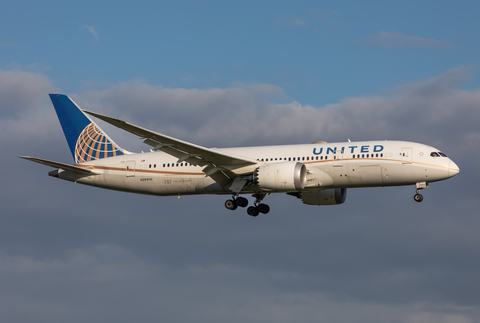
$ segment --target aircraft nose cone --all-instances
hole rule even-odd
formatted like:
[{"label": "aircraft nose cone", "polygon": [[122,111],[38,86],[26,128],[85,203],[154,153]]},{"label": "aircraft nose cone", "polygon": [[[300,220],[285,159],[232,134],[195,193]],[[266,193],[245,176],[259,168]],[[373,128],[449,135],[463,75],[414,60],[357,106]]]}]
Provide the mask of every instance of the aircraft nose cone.
[{"label": "aircraft nose cone", "polygon": [[449,167],[449,172],[448,170],[449,176],[450,177],[452,177],[458,174],[459,172],[459,168],[454,162],[450,160]]}]

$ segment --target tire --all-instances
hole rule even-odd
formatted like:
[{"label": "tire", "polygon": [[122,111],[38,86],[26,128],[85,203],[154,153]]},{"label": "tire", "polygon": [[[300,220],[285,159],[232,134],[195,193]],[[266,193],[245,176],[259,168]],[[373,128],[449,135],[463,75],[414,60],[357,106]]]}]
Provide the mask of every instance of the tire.
[{"label": "tire", "polygon": [[417,202],[421,202],[423,201],[423,197],[422,195],[417,193],[417,194],[414,195],[414,200]]},{"label": "tire", "polygon": [[259,212],[265,214],[269,213],[270,209],[271,208],[267,205],[262,203],[263,204],[259,204],[258,207],[257,206]]},{"label": "tire", "polygon": [[248,215],[255,217],[258,216],[259,212],[257,207],[251,206],[249,207],[248,207],[247,211]]},{"label": "tire", "polygon": [[248,204],[248,200],[246,198],[242,197],[238,197],[236,200],[238,206],[242,207],[243,208],[247,206]]},{"label": "tire", "polygon": [[237,207],[237,203],[233,200],[230,199],[225,202],[225,207],[230,210],[235,210]]}]

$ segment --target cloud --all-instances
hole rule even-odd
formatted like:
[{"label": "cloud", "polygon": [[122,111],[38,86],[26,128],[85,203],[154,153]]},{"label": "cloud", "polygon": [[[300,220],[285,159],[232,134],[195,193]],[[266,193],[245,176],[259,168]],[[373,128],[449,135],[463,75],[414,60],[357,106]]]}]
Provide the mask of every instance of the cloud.
[{"label": "cloud", "polygon": [[46,99],[46,95],[51,91],[55,90],[55,88],[49,79],[41,74],[16,70],[14,71],[10,71],[0,70],[0,120],[4,120],[5,118],[18,117],[23,114],[34,108],[39,101]]},{"label": "cloud", "polygon": [[84,28],[86,29],[94,36],[96,41],[98,42],[98,35],[96,31],[95,32],[95,28],[94,26],[90,26],[84,25],[80,28]]},{"label": "cloud", "polygon": [[[401,85],[373,96],[349,97],[335,104],[319,107],[306,105],[287,97],[280,87],[268,84],[236,84],[229,88],[189,89],[155,86],[141,80],[114,84],[105,90],[70,94],[82,108],[105,113],[163,133],[205,146],[258,145],[342,140],[395,139],[422,142],[436,146],[451,156],[463,170],[458,176],[446,182],[433,184],[424,194],[426,200],[420,204],[413,202],[414,187],[405,187],[350,190],[345,205],[330,207],[311,207],[281,193],[266,197],[273,210],[270,214],[254,219],[239,211],[232,213],[225,210],[222,196],[185,196],[180,199],[144,196],[91,188],[48,177],[49,168],[17,159],[17,155],[29,155],[70,162],[71,156],[47,94],[56,90],[50,78],[40,74],[20,71],[0,71],[0,109],[0,141],[3,189],[1,193],[2,213],[0,220],[0,321],[79,322],[91,321],[114,322],[147,321],[160,317],[163,321],[254,322],[310,322],[321,317],[326,321],[385,322],[476,322],[480,320],[480,305],[478,272],[480,247],[477,184],[480,179],[478,149],[480,110],[480,89],[462,89],[476,74],[476,67],[455,67],[431,78]],[[120,144],[132,137],[133,151],[149,148],[134,136],[121,131],[113,134],[106,130]]]},{"label": "cloud", "polygon": [[295,17],[279,16],[274,20],[274,24],[278,26],[283,26],[288,27],[299,28],[304,27],[307,25],[306,21],[302,20],[299,18]]},{"label": "cloud", "polygon": [[406,35],[399,33],[395,32],[379,31],[376,35],[372,35],[362,40],[358,40],[357,43],[363,45],[373,47],[387,48],[400,49],[419,48],[430,49],[451,49],[455,47],[454,45],[446,41],[440,40],[423,38],[418,36],[414,36]]}]

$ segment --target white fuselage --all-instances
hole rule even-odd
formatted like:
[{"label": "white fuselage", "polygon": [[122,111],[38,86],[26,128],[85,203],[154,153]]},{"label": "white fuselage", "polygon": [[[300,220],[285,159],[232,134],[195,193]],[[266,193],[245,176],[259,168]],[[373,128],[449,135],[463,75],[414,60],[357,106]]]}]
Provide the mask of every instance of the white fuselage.
[{"label": "white fuselage", "polygon": [[[266,164],[296,161],[305,164],[307,171],[307,182],[304,190],[317,190],[322,189],[409,185],[426,182],[433,182],[446,179],[455,175],[459,172],[457,165],[447,157],[431,156],[432,152],[440,151],[432,147],[418,143],[398,141],[368,141],[362,142],[324,143],[297,145],[267,146],[217,149],[218,151],[241,157],[257,160],[259,164],[249,165],[223,166],[238,175],[253,173],[256,168]],[[203,167],[192,165],[186,162],[177,163],[178,159],[163,152],[147,152],[149,153],[132,154],[96,160],[76,165],[94,171],[96,175],[81,175],[59,169],[57,177],[84,184],[121,191],[164,196],[171,195],[205,194],[233,194],[230,190],[223,188],[203,172]],[[246,185],[239,194],[262,192],[287,192],[283,190],[270,191],[262,189],[256,185]]]}]

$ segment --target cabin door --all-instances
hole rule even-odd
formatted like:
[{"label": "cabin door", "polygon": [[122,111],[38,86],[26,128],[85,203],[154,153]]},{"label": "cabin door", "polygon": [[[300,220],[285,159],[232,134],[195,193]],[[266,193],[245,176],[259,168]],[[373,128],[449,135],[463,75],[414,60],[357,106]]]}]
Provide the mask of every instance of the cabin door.
[{"label": "cabin door", "polygon": [[401,156],[402,164],[411,164],[412,162],[412,160],[413,148],[407,147],[409,148],[402,148]]},{"label": "cabin door", "polygon": [[126,177],[134,177],[135,175],[135,161],[127,161],[126,163],[126,167],[125,171]]}]

